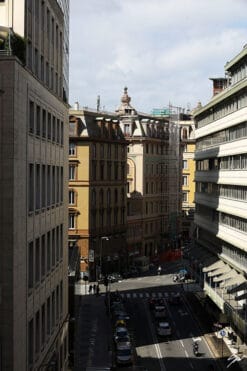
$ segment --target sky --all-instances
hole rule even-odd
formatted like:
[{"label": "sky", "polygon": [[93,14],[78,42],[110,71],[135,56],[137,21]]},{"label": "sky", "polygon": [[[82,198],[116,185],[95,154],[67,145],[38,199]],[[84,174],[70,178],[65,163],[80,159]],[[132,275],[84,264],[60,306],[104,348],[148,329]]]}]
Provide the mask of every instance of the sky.
[{"label": "sky", "polygon": [[100,106],[102,110],[115,111],[119,106],[124,87],[128,87],[128,93],[131,98],[131,104],[138,111],[149,113],[155,108],[165,108],[170,104],[174,106],[190,110],[196,107],[199,101],[204,105],[212,98],[212,82],[209,77],[224,77],[224,65],[237,55],[247,43],[247,0],[70,0],[70,97],[69,101],[72,107],[78,101],[81,107],[88,107],[96,109],[97,101],[97,96],[100,96]]}]

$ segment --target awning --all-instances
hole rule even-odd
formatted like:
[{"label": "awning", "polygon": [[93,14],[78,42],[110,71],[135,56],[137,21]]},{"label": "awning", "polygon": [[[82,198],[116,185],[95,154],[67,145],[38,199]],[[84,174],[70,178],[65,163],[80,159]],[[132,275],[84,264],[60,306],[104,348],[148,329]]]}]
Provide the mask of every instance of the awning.
[{"label": "awning", "polygon": [[230,279],[236,277],[237,273],[234,269],[230,269],[230,271],[221,275],[218,277],[213,278],[214,283],[215,282],[219,282]]},{"label": "awning", "polygon": [[229,292],[230,294],[238,292],[238,291],[247,290],[247,280],[244,280],[246,281],[239,284],[239,285],[234,287],[234,288],[228,290],[228,294]]},{"label": "awning", "polygon": [[224,288],[235,285],[241,283],[245,281],[245,279],[242,274],[238,274],[233,278],[231,278],[225,281],[221,282],[220,287]]},{"label": "awning", "polygon": [[203,268],[203,272],[206,273],[214,270],[219,268],[223,268],[225,265],[222,260],[217,260],[217,261],[209,266]]},{"label": "awning", "polygon": [[212,277],[226,273],[230,271],[232,269],[226,264],[223,266],[225,267],[219,268],[209,272],[208,275],[208,277]]},{"label": "awning", "polygon": [[235,300],[237,301],[245,299],[247,299],[247,292],[238,296],[235,296]]}]

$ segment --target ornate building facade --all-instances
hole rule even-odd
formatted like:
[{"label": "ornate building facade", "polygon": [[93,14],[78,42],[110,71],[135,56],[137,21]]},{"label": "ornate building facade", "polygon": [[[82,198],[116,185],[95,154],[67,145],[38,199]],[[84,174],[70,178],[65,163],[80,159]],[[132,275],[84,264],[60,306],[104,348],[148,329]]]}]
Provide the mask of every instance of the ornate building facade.
[{"label": "ornate building facade", "polygon": [[127,257],[126,248],[126,216],[127,212],[126,201],[126,177],[127,143],[122,132],[119,121],[114,113],[108,113],[90,110],[80,110],[78,106],[70,111],[69,171],[69,245],[75,244],[79,247],[81,263],[80,267],[82,276],[89,276],[90,280],[100,279],[100,275],[116,271],[123,271]]}]

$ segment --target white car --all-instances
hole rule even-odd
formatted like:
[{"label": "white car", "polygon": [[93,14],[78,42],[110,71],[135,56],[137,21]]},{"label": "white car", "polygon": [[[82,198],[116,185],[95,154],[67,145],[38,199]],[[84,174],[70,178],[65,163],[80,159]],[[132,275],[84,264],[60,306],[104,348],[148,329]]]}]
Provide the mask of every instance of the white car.
[{"label": "white car", "polygon": [[116,363],[119,365],[129,365],[133,363],[133,354],[131,346],[128,344],[118,344],[116,350]]},{"label": "white car", "polygon": [[171,327],[169,323],[170,322],[159,322],[157,326],[157,334],[160,336],[170,336],[172,333]]}]

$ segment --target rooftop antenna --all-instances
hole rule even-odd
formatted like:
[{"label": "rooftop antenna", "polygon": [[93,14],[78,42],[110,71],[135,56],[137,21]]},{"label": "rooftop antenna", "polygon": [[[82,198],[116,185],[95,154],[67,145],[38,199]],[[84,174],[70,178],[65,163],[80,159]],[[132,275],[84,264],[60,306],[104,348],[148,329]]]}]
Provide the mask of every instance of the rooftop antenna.
[{"label": "rooftop antenna", "polygon": [[97,112],[101,111],[100,110],[100,95],[98,95],[97,98]]}]

